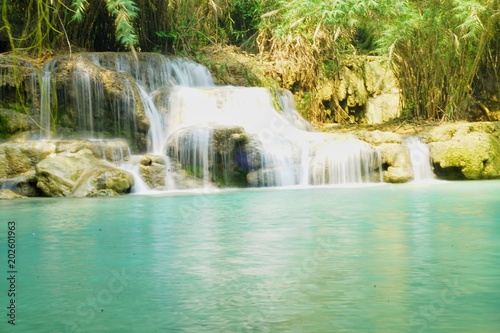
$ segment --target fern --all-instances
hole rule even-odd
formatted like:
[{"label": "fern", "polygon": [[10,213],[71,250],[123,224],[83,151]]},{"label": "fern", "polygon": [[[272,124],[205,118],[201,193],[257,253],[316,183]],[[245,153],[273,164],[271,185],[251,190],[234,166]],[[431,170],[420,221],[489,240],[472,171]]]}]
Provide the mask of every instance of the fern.
[{"label": "fern", "polygon": [[138,8],[133,0],[106,0],[107,5],[107,9],[109,13],[115,16],[116,38],[121,44],[128,47],[132,47],[138,43],[138,37],[135,32],[132,22],[138,15]]}]

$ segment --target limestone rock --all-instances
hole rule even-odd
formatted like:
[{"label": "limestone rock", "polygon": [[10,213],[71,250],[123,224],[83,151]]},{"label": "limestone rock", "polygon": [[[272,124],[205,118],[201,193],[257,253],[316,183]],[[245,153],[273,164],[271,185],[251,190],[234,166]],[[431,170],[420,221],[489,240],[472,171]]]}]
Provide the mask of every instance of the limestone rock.
[{"label": "limestone rock", "polygon": [[401,135],[391,132],[387,132],[378,130],[370,131],[365,130],[361,130],[354,133],[356,137],[368,143],[376,146],[387,143],[396,143],[400,144],[404,141]]},{"label": "limestone rock", "polygon": [[24,196],[19,195],[8,189],[4,189],[0,190],[0,200],[6,200],[22,198]]},{"label": "limestone rock", "polygon": [[17,112],[13,110],[5,109],[0,109],[0,138],[7,137],[20,132],[27,131],[31,130],[34,126],[34,125],[27,115]]},{"label": "limestone rock", "polygon": [[37,197],[41,195],[41,194],[37,187],[37,179],[34,171],[26,175],[21,175],[16,177],[5,179],[0,179],[0,189],[8,189],[17,194],[27,197]]},{"label": "limestone rock", "polygon": [[38,181],[37,186],[46,196],[86,196],[101,190],[112,190],[118,193],[124,193],[129,192],[134,183],[132,175],[125,171],[117,168],[111,164],[99,159],[95,158],[89,150],[82,150],[79,153],[49,157],[41,162],[36,166],[37,177]]},{"label": "limestone rock", "polygon": [[165,156],[153,155],[144,155],[139,162],[139,172],[141,177],[147,185],[151,188],[160,190],[165,189],[165,185],[166,171],[170,172],[172,170],[166,170],[165,160]]},{"label": "limestone rock", "polygon": [[99,166],[101,167],[90,169],[82,173],[77,184],[75,184],[73,195],[77,197],[84,197],[88,196],[92,197],[101,196],[111,196],[125,193],[129,193],[134,183],[133,175],[123,170],[109,166]]},{"label": "limestone rock", "polygon": [[429,143],[430,151],[436,175],[440,178],[449,179],[487,179],[500,178],[500,140],[491,134],[485,133],[474,132],[461,135],[456,135],[450,140]]},{"label": "limestone rock", "polygon": [[382,144],[379,148],[381,153],[382,159],[383,176],[384,182],[399,183],[407,182],[413,179],[413,173],[409,151],[403,145],[399,144],[387,143],[389,144]]},{"label": "limestone rock", "polygon": [[400,98],[399,93],[386,93],[378,95],[371,97],[369,97],[366,103],[365,113],[366,123],[369,124],[380,124],[388,121],[392,119],[397,118],[400,114],[400,106],[399,102]]},{"label": "limestone rock", "polygon": [[82,150],[87,149],[91,151],[94,157],[112,162],[121,162],[129,160],[130,156],[130,150],[126,141],[122,139],[111,139],[109,140],[71,140],[55,141],[56,149],[56,153],[76,153]]},{"label": "limestone rock", "polygon": [[10,178],[29,173],[34,171],[36,165],[42,160],[51,154],[55,153],[55,146],[52,142],[38,141],[33,141],[29,142],[9,142],[0,144],[0,178]]}]

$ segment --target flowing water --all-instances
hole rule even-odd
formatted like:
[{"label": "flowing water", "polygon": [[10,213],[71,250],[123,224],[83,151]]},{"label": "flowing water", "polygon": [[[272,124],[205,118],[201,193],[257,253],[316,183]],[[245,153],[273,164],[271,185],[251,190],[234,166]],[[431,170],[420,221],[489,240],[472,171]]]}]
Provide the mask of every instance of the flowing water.
[{"label": "flowing water", "polygon": [[420,181],[431,180],[435,178],[434,174],[431,167],[431,159],[429,149],[427,145],[421,142],[420,137],[412,136],[406,139],[405,144],[409,151],[412,164],[413,170],[414,181]]},{"label": "flowing water", "polygon": [[[73,118],[74,131],[84,133],[85,138],[98,138],[113,133],[130,141],[138,137],[138,120],[142,111],[148,120],[147,153],[164,156],[165,165],[175,164],[165,176],[166,189],[182,188],[185,184],[176,183],[173,174],[180,168],[201,180],[197,186],[210,189],[216,183],[228,186],[244,183],[251,186],[279,186],[348,184],[380,181],[382,177],[381,158],[376,148],[348,134],[322,133],[314,132],[312,126],[300,116],[295,107],[292,94],[286,90],[278,90],[274,96],[268,89],[225,86],[215,86],[208,68],[184,59],[172,59],[156,54],[140,54],[139,62],[126,54],[101,53],[83,54],[75,55],[74,61],[52,61],[45,66],[41,88],[41,118],[43,125],[42,138],[50,137],[52,99],[56,98],[61,108],[61,122]],[[52,73],[57,77],[67,78],[65,67],[72,75],[67,87],[59,87],[56,96],[51,93],[57,82],[51,79]],[[130,142],[135,148],[145,143]]]},{"label": "flowing water", "polygon": [[16,328],[9,326],[5,315],[8,302],[5,274],[1,280],[0,304],[3,311],[0,332],[362,332],[472,332],[497,333],[500,323],[500,181],[417,184],[306,188],[302,189],[230,190],[207,193],[180,192],[176,195],[138,195],[93,199],[28,199],[0,202],[1,246],[6,257],[7,220],[16,220],[17,267]]}]

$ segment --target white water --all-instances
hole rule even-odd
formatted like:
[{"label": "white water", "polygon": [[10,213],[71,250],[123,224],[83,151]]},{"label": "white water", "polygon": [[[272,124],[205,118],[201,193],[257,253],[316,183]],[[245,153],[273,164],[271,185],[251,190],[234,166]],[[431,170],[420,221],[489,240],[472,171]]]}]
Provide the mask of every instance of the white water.
[{"label": "white water", "polygon": [[177,159],[187,168],[197,168],[196,172],[203,178],[205,183],[210,182],[211,165],[215,159],[216,150],[211,145],[211,129],[242,127],[250,138],[246,146],[247,153],[252,154],[251,160],[257,160],[256,165],[249,171],[257,174],[257,184],[270,186],[313,185],[360,183],[379,180],[380,176],[373,177],[374,170],[379,167],[378,154],[370,145],[347,135],[339,135],[304,131],[310,126],[305,126],[306,121],[293,112],[294,108],[287,105],[289,112],[287,118],[275,110],[270,92],[263,88],[221,87],[206,88],[176,87],[170,93],[167,106],[162,107],[168,110],[165,120],[167,144],[174,148],[171,157]]},{"label": "white water", "polygon": [[431,160],[428,146],[421,142],[420,138],[415,136],[411,136],[405,140],[404,144],[409,151],[412,164],[413,171],[414,181],[421,181],[430,180],[435,178],[431,165]]},{"label": "white water", "polygon": [[[104,109],[111,109],[116,133],[123,133],[137,129],[135,106],[140,102],[150,123],[148,135],[148,153],[164,156],[166,169],[165,184],[166,189],[185,188],[181,177],[175,176],[172,164],[179,165],[190,175],[200,178],[205,189],[211,187],[215,178],[226,180],[236,171],[244,174],[252,186],[275,186],[349,184],[380,181],[381,177],[380,158],[377,152],[372,146],[349,135],[314,132],[312,126],[297,113],[291,92],[284,90],[279,92],[277,101],[281,107],[281,112],[276,110],[271,93],[266,88],[215,87],[211,76],[206,67],[184,59],[170,59],[160,55],[140,54],[138,62],[126,54],[97,54],[80,55],[85,61],[76,65],[72,73],[73,95],[71,108],[77,112],[79,129],[88,133],[91,137],[103,130]],[[113,77],[121,91],[120,98],[113,99],[105,95],[104,83],[98,77],[109,74],[95,71],[98,66],[115,73]],[[50,73],[53,68],[47,68],[42,86],[42,118],[45,122],[50,109]],[[135,191],[147,190],[147,186],[136,179]],[[135,166],[128,169],[137,177],[140,173]]]},{"label": "white water", "polygon": [[52,96],[51,91],[51,73],[58,61],[54,60],[44,65],[40,85],[40,139],[49,139],[51,135],[51,100]]}]

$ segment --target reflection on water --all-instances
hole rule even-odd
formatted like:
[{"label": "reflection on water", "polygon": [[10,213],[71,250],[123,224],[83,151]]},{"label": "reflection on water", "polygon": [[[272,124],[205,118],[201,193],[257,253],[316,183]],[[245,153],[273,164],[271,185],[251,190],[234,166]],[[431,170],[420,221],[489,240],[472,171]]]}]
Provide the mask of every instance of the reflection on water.
[{"label": "reflection on water", "polygon": [[[225,191],[218,193],[171,196],[134,196],[100,199],[43,199],[0,202],[0,220],[15,219],[18,227],[19,265],[19,283],[17,328],[21,332],[476,332],[497,332],[500,325],[500,182],[484,182],[390,185],[361,188],[334,188],[279,190]],[[4,320],[0,325],[0,332],[9,332],[10,328]],[[8,300],[4,292],[0,298],[5,305]]]}]

